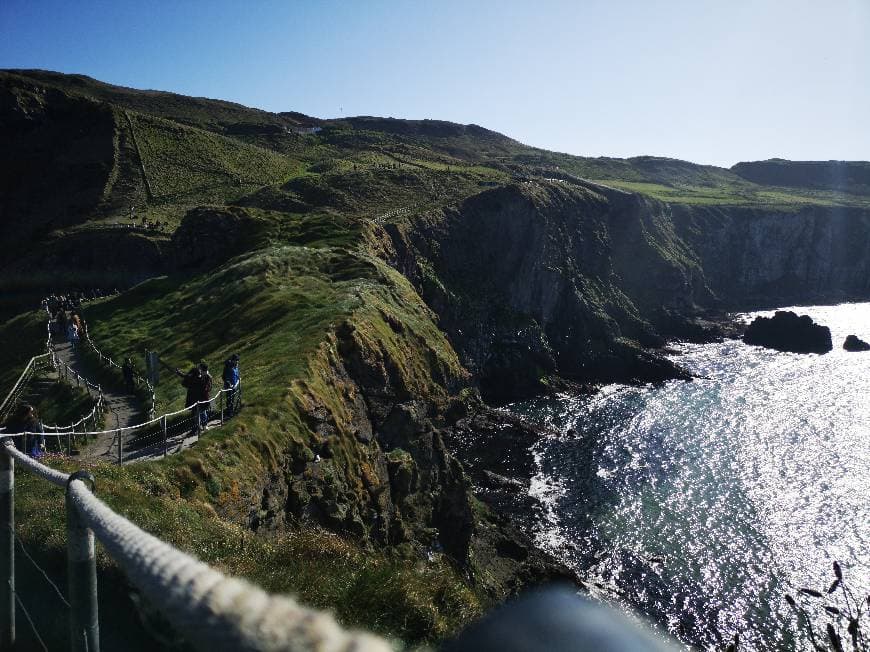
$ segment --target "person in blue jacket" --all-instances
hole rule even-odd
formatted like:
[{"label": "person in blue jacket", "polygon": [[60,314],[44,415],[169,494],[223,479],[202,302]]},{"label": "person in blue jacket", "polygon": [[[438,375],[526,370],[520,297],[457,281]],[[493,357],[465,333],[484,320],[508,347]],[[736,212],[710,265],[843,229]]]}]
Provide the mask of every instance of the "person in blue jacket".
[{"label": "person in blue jacket", "polygon": [[239,354],[234,354],[225,361],[222,378],[226,392],[227,417],[232,416],[236,409],[236,399],[238,392],[238,384],[240,379],[239,362]]}]

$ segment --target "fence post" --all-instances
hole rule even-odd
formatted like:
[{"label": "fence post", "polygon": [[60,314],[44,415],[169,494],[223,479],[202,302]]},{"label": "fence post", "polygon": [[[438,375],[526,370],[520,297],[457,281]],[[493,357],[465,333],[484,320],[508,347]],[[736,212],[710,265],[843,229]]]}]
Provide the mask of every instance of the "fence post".
[{"label": "fence post", "polygon": [[72,456],[72,448],[71,444],[72,440],[72,435],[75,431],[75,425],[73,424],[70,428],[71,432],[67,432],[67,456]]},{"label": "fence post", "polygon": [[117,430],[118,442],[118,464],[122,466],[123,460],[123,445],[122,440],[123,432],[120,428]]},{"label": "fence post", "polygon": [[[0,649],[13,650],[15,643],[15,596],[14,547],[14,458],[0,450]],[[0,446],[6,445],[0,441]]]},{"label": "fence post", "polygon": [[70,475],[66,488],[67,546],[68,568],[68,592],[70,604],[70,651],[75,652],[99,652],[99,634],[95,548],[94,534],[84,522],[71,498],[70,487],[71,483],[78,480],[89,483],[92,491],[94,490],[94,478],[89,472],[79,471]]},{"label": "fence post", "polygon": [[224,397],[225,391],[221,389],[220,394],[220,422],[221,426],[224,425]]},{"label": "fence post", "polygon": [[165,414],[162,418],[163,424],[162,422],[163,434],[163,457],[166,458],[168,451],[168,442],[167,421],[167,417]]}]

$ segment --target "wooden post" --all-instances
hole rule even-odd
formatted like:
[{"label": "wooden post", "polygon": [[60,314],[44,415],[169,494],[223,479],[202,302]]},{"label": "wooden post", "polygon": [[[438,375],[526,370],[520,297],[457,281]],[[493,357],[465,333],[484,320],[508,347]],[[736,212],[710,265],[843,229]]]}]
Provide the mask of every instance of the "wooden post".
[{"label": "wooden post", "polygon": [[[0,449],[0,650],[11,650],[15,649],[15,581],[14,556],[14,459]],[[6,446],[1,442],[0,446]]]},{"label": "wooden post", "polygon": [[66,495],[68,578],[68,591],[70,606],[70,651],[75,652],[99,652],[100,647],[99,634],[96,567],[94,534],[84,522],[71,498],[70,486],[73,481],[82,481],[90,484],[90,489],[94,491],[94,478],[89,472],[79,471],[70,475],[67,482]]}]

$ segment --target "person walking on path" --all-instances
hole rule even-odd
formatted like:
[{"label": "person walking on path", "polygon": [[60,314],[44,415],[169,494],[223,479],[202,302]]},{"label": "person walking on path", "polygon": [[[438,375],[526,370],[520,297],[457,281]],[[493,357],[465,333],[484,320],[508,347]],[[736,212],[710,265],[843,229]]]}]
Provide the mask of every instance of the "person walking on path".
[{"label": "person walking on path", "polygon": [[235,411],[235,399],[240,378],[239,363],[239,354],[234,354],[225,361],[222,377],[223,381],[223,386],[226,391],[226,417],[232,417]]},{"label": "person walking on path", "polygon": [[62,336],[66,334],[67,324],[67,317],[65,312],[62,307],[57,311],[55,316],[56,328],[57,333]]},{"label": "person walking on path", "polygon": [[135,390],[134,373],[135,375],[133,364],[131,358],[127,357],[123,363],[122,370],[125,386],[128,392],[132,394]]},{"label": "person walking on path", "polygon": [[67,329],[67,338],[71,346],[72,351],[76,351],[79,339],[79,334],[78,327],[73,320],[68,322]]},{"label": "person walking on path", "polygon": [[78,311],[73,311],[70,317],[72,321],[77,326],[79,338],[86,336],[87,328],[87,324]]}]

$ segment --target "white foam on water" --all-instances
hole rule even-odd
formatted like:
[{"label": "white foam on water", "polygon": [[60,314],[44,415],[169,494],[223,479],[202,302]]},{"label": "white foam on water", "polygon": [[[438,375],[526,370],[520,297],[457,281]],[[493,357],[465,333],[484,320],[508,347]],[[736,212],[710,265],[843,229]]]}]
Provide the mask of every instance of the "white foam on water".
[{"label": "white foam on water", "polygon": [[610,386],[594,396],[542,398],[512,408],[555,427],[563,436],[539,442],[534,451],[538,471],[531,488],[544,507],[538,534],[539,543],[622,596],[620,602],[650,616],[683,639],[712,650],[740,631],[743,650],[810,649],[805,639],[792,637],[797,625],[783,595],[805,586],[821,590],[830,584],[832,560],[842,561],[849,583],[864,596],[870,591],[870,382],[870,353],[848,353],[840,347],[849,333],[870,341],[870,303],[793,308],[831,328],[835,350],[822,356],[781,353],[732,341],[706,345],[681,345],[673,359],[706,379],[647,387]]}]

